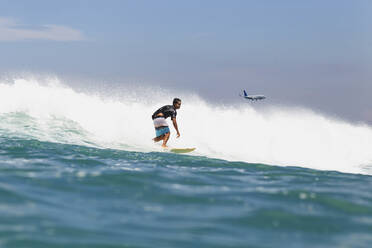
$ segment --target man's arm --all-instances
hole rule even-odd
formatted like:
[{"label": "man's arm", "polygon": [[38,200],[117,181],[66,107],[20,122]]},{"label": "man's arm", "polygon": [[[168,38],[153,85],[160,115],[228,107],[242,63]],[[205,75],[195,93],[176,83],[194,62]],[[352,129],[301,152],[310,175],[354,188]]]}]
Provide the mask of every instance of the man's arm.
[{"label": "man's arm", "polygon": [[177,138],[180,137],[180,133],[179,132],[177,123],[176,118],[175,116],[172,120],[174,127],[177,132]]}]

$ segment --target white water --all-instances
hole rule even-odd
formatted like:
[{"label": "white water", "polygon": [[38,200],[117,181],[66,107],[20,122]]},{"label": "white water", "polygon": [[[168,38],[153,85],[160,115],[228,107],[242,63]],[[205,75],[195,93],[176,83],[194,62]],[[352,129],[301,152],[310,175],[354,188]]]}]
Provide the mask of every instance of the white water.
[{"label": "white water", "polygon": [[148,93],[140,95],[144,89],[127,89],[122,91],[122,97],[118,99],[77,92],[70,88],[59,83],[57,79],[46,79],[42,81],[30,78],[24,78],[0,83],[0,129],[2,133],[6,132],[10,135],[27,137],[47,141],[87,145],[148,152],[159,150],[159,146],[153,144],[151,140],[154,136],[151,114],[158,108],[171,102],[173,97],[179,97],[183,100],[177,118],[181,135],[181,139],[174,139],[174,129],[168,145],[175,147],[196,146],[198,155],[229,160],[287,166],[297,166],[323,170],[334,170],[345,172],[372,174],[372,127],[365,125],[353,125],[344,121],[332,119],[305,109],[273,107],[258,111],[246,104],[239,106],[218,106],[209,104],[195,95],[177,94],[161,90],[145,89]]}]

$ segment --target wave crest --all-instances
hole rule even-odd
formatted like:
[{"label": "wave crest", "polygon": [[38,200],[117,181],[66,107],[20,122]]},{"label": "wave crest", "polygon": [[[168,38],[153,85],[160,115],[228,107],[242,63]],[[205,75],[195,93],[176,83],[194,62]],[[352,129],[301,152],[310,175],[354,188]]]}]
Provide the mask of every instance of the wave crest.
[{"label": "wave crest", "polygon": [[[370,150],[372,146],[372,128],[364,124],[357,125],[334,119],[307,109],[296,108],[270,107],[258,110],[247,104],[225,106],[208,103],[196,95],[178,92],[177,97],[182,97],[183,105],[177,117],[181,134],[181,139],[171,138],[169,145],[174,146],[195,146],[199,155],[230,160],[286,166],[297,166],[325,170],[335,170],[345,172],[372,174],[372,154]],[[43,84],[38,79],[20,78],[9,83],[0,81],[0,129],[3,135],[19,136],[46,141],[90,145],[119,149],[137,150],[145,152],[158,150],[158,146],[153,144],[151,138],[155,135],[150,116],[157,108],[170,103],[175,94],[161,89],[147,89],[148,94],[141,94],[144,89],[122,88],[122,100],[77,91],[60,83],[58,79],[45,79]]]}]

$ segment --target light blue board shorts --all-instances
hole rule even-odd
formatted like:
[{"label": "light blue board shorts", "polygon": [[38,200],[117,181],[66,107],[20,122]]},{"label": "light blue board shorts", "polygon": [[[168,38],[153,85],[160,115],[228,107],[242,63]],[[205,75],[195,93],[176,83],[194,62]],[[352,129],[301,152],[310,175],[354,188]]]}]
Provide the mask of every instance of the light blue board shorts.
[{"label": "light blue board shorts", "polygon": [[169,132],[170,132],[170,130],[166,121],[163,117],[159,117],[153,120],[156,134],[156,137],[162,136],[163,135]]},{"label": "light blue board shorts", "polygon": [[156,135],[156,137],[158,137],[170,132],[170,131],[169,127],[161,127],[163,128],[155,129]]}]

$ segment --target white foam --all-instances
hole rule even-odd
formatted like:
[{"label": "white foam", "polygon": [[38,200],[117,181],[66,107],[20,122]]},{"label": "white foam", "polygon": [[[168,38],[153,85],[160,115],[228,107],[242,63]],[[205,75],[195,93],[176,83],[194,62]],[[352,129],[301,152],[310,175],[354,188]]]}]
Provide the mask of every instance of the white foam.
[{"label": "white foam", "polygon": [[79,92],[61,84],[57,79],[44,79],[44,83],[32,78],[19,78],[10,83],[0,82],[0,114],[22,113],[32,118],[24,122],[33,121],[33,129],[23,129],[16,123],[0,121],[0,128],[28,135],[34,138],[56,142],[79,144],[95,144],[96,146],[130,150],[149,151],[158,150],[151,140],[154,135],[151,115],[157,108],[170,103],[173,97],[180,97],[184,101],[177,118],[181,134],[181,139],[171,138],[169,144],[173,146],[197,146],[197,154],[220,159],[287,166],[298,166],[324,170],[372,174],[372,151],[372,128],[367,125],[357,125],[330,118],[307,109],[293,108],[273,107],[258,111],[248,105],[230,106],[212,105],[194,95],[186,94],[176,94],[158,89],[150,95],[144,95],[132,88],[123,90],[121,99],[117,99]]}]

